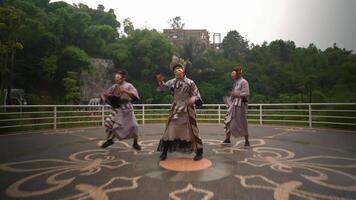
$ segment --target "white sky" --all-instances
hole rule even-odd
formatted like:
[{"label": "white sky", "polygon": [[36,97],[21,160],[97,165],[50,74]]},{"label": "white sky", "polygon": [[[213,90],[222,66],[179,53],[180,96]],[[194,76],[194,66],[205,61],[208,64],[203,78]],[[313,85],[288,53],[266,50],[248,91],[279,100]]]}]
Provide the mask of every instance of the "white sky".
[{"label": "white sky", "polygon": [[144,27],[161,31],[165,28],[170,28],[168,21],[176,16],[181,16],[182,20],[185,24],[185,28],[190,29],[207,29],[210,33],[211,40],[214,33],[221,33],[223,38],[229,30],[236,30],[252,43],[261,44],[265,41],[270,42],[277,39],[289,40],[293,40],[297,46],[306,47],[312,42],[319,48],[324,49],[331,46],[335,43],[340,47],[356,51],[356,0],[221,0],[217,1],[207,0],[145,0],[103,0],[99,1],[89,0],[66,0],[64,1],[71,4],[80,2],[94,8],[99,4],[103,4],[106,10],[110,8],[114,9],[117,16],[118,21],[122,22],[126,18],[130,18],[136,28],[142,28]]}]

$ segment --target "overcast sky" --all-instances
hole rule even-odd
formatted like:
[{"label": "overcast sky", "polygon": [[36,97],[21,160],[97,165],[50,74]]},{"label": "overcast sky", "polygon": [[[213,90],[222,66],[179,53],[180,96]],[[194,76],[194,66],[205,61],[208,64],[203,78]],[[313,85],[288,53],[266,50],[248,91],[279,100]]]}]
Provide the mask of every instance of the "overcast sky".
[{"label": "overcast sky", "polygon": [[221,33],[223,38],[229,30],[236,30],[252,43],[261,44],[265,41],[270,42],[277,39],[292,40],[300,47],[307,47],[310,43],[314,43],[318,48],[324,49],[331,46],[335,43],[340,47],[356,51],[356,0],[218,0],[214,1],[210,0],[126,0],[103,0],[99,1],[89,0],[66,0],[64,1],[71,4],[83,3],[95,9],[99,3],[103,4],[106,10],[110,8],[114,9],[117,16],[118,21],[122,22],[126,18],[130,18],[136,28],[153,28],[161,32],[166,28],[170,28],[168,21],[176,16],[181,16],[182,20],[185,24],[185,28],[190,29],[207,29],[210,33],[211,40],[214,33]]}]

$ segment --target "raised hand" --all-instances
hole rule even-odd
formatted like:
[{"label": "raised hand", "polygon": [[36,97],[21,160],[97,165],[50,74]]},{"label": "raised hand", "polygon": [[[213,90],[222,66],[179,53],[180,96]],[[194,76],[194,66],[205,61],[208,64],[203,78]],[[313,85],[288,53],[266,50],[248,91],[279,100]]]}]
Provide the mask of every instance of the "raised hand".
[{"label": "raised hand", "polygon": [[161,82],[164,81],[165,78],[162,73],[158,73],[160,74],[156,74],[155,76],[157,80],[157,81]]},{"label": "raised hand", "polygon": [[194,105],[196,99],[194,98],[196,97],[191,97],[187,100],[187,104],[191,106],[192,105]]}]

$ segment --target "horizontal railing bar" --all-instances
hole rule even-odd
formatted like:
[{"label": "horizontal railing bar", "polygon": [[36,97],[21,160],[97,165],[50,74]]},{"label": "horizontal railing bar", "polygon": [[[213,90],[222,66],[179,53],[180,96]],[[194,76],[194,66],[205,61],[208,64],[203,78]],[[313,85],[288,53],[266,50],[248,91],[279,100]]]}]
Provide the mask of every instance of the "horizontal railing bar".
[{"label": "horizontal railing bar", "polygon": [[[168,113],[154,113],[148,114],[146,113],[143,115],[148,116],[159,116],[163,115],[168,116]],[[134,114],[137,116],[142,116],[142,114]]]},{"label": "horizontal railing bar", "polygon": [[[338,105],[342,106],[345,105],[356,105],[356,103],[266,103],[256,104],[255,103],[247,105],[252,107],[255,106],[261,106],[259,105],[266,106],[296,106],[300,105],[301,106],[305,105],[306,106],[310,105],[315,106],[319,106]],[[65,107],[111,107],[108,105],[0,105],[0,108],[20,108],[20,107],[24,108],[28,108],[35,107],[33,108],[40,107],[58,107],[56,108]],[[141,107],[144,106],[148,107],[150,106],[154,107],[161,106],[171,106],[171,104],[133,104],[133,106]],[[202,106],[206,107],[221,106],[225,106],[225,104],[205,104]]]},{"label": "horizontal railing bar", "polygon": [[356,112],[356,110],[323,110],[317,109],[319,110],[313,109],[312,108],[312,112]]},{"label": "horizontal railing bar", "polygon": [[140,107],[145,106],[145,110],[146,108],[147,107],[152,107],[167,106],[168,107],[169,106],[170,108],[171,104],[133,104],[134,108],[136,106]]},{"label": "horizontal railing bar", "polygon": [[5,126],[0,126],[0,128],[14,128],[21,127],[36,126],[40,126],[49,125],[53,125],[53,123],[41,123],[39,124],[25,124],[19,125]]},{"label": "horizontal railing bar", "polygon": [[356,117],[344,116],[329,116],[317,115],[313,115],[313,119],[314,117],[316,118],[320,117],[318,118],[331,118],[346,119],[356,119]]},{"label": "horizontal railing bar", "polygon": [[208,121],[218,121],[217,117],[216,119],[206,118],[198,118],[195,120]]},{"label": "horizontal railing bar", "polygon": [[33,111],[29,112],[25,112],[23,111],[21,112],[4,112],[0,113],[0,115],[5,115],[20,114],[53,114],[53,111],[45,111],[31,112]]},{"label": "horizontal railing bar", "polygon": [[[154,118],[146,119],[145,117],[145,121],[159,121],[163,120],[167,121],[167,118]],[[140,121],[142,121],[142,119],[137,119]]]},{"label": "horizontal railing bar", "polygon": [[95,120],[97,121],[78,121],[64,122],[57,122],[57,126],[59,124],[68,124],[83,123],[100,123],[103,121],[99,120]]},{"label": "horizontal railing bar", "polygon": [[[1,129],[8,128],[38,126],[51,125],[55,130],[57,125],[65,124],[94,123],[100,123],[98,126],[102,125],[102,120],[110,115],[112,111],[110,105],[12,105],[8,106],[0,106],[0,121],[4,126],[0,126]],[[356,103],[284,103],[266,104],[249,104],[248,121],[255,121],[261,124],[268,122],[291,123],[309,123],[309,128],[314,124],[347,125],[356,125],[354,122],[356,118],[353,113],[356,113]],[[134,104],[134,111],[138,121],[144,124],[145,121],[166,121],[171,104]],[[218,124],[222,122],[227,111],[225,104],[206,104],[201,107],[196,109],[197,120],[203,122],[216,121]],[[26,124],[36,122],[33,120],[49,120],[43,122],[54,121],[50,123],[46,123]],[[328,121],[314,121],[316,120],[330,120]],[[350,122],[337,122],[348,120]],[[9,108],[7,113],[4,109]]]},{"label": "horizontal railing bar", "polygon": [[57,117],[57,119],[74,119],[79,118],[77,119],[86,118],[100,118],[103,116],[99,115],[95,115],[93,116],[65,116]]},{"label": "horizontal railing bar", "polygon": [[[267,106],[288,106],[303,105],[307,106],[308,105],[316,106],[321,105],[356,105],[356,103],[269,103],[271,104],[265,103],[261,103],[263,104],[249,104],[249,106],[260,106],[258,105]],[[222,105],[224,105],[223,103]]]},{"label": "horizontal railing bar", "polygon": [[262,116],[271,116],[286,117],[310,117],[307,115],[289,115],[275,114],[262,114]]},{"label": "horizontal railing bar", "polygon": [[195,109],[198,111],[204,112],[208,111],[211,112],[212,111],[216,112],[220,109]]},{"label": "horizontal railing bar", "polygon": [[265,120],[264,118],[263,122],[292,122],[305,123],[309,123],[309,121],[305,121],[295,120]]},{"label": "horizontal railing bar", "polygon": [[[305,109],[273,109],[263,108],[263,112],[279,111],[282,112],[298,112],[296,111],[303,112],[301,111],[305,112],[309,110]],[[259,111],[258,109],[257,111]]]},{"label": "horizontal railing bar", "polygon": [[[145,107],[145,112],[148,111],[168,111],[171,109],[146,109]],[[143,109],[137,109],[141,111]]]},{"label": "horizontal railing bar", "polygon": [[313,121],[313,125],[314,123],[319,124],[327,124],[342,125],[350,125],[355,126],[356,124],[356,123],[349,123],[335,122],[331,122],[317,121]]},{"label": "horizontal railing bar", "polygon": [[219,116],[219,114],[208,114],[200,113],[195,114],[198,116]]},{"label": "horizontal railing bar", "polygon": [[91,111],[87,110],[88,111],[84,111],[78,110],[80,111],[58,111],[56,112],[60,114],[61,113],[102,113],[102,110]]},{"label": "horizontal railing bar", "polygon": [[47,107],[45,108],[49,107],[53,107],[51,108],[56,107],[58,108],[63,107],[104,107],[102,106],[107,107],[111,107],[108,105],[0,105],[0,108],[21,108],[19,107],[26,108],[30,108]]},{"label": "horizontal railing bar", "polygon": [[48,119],[52,119],[55,117],[40,117],[36,118],[23,118],[9,119],[1,119],[0,122],[9,121],[18,121],[33,120],[37,120]]}]

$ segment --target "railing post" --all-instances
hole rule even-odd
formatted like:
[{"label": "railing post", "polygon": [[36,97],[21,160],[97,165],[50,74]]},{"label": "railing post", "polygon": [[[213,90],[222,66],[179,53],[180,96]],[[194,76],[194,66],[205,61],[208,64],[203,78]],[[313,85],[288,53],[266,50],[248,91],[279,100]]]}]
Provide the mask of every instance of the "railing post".
[{"label": "railing post", "polygon": [[58,129],[57,128],[57,106],[54,106],[53,110],[54,112],[53,127],[54,130]]},{"label": "railing post", "polygon": [[143,103],[142,106],[142,124],[145,124],[145,107]]},{"label": "railing post", "polygon": [[21,119],[20,123],[21,125],[25,123],[23,121],[22,118],[23,118],[22,111],[23,111],[22,108],[22,104],[20,104],[20,119]]},{"label": "railing post", "polygon": [[312,125],[312,108],[310,103],[308,107],[309,113],[309,126],[311,129]]},{"label": "railing post", "polygon": [[260,104],[259,109],[260,113],[259,111],[260,125],[263,125],[263,118],[262,115],[263,117],[262,113],[263,115],[262,108],[262,104]]},{"label": "railing post", "polygon": [[218,122],[220,125],[221,121],[221,107],[222,106],[218,105]]},{"label": "railing post", "polygon": [[102,105],[102,127],[104,127],[105,121],[105,105]]}]

